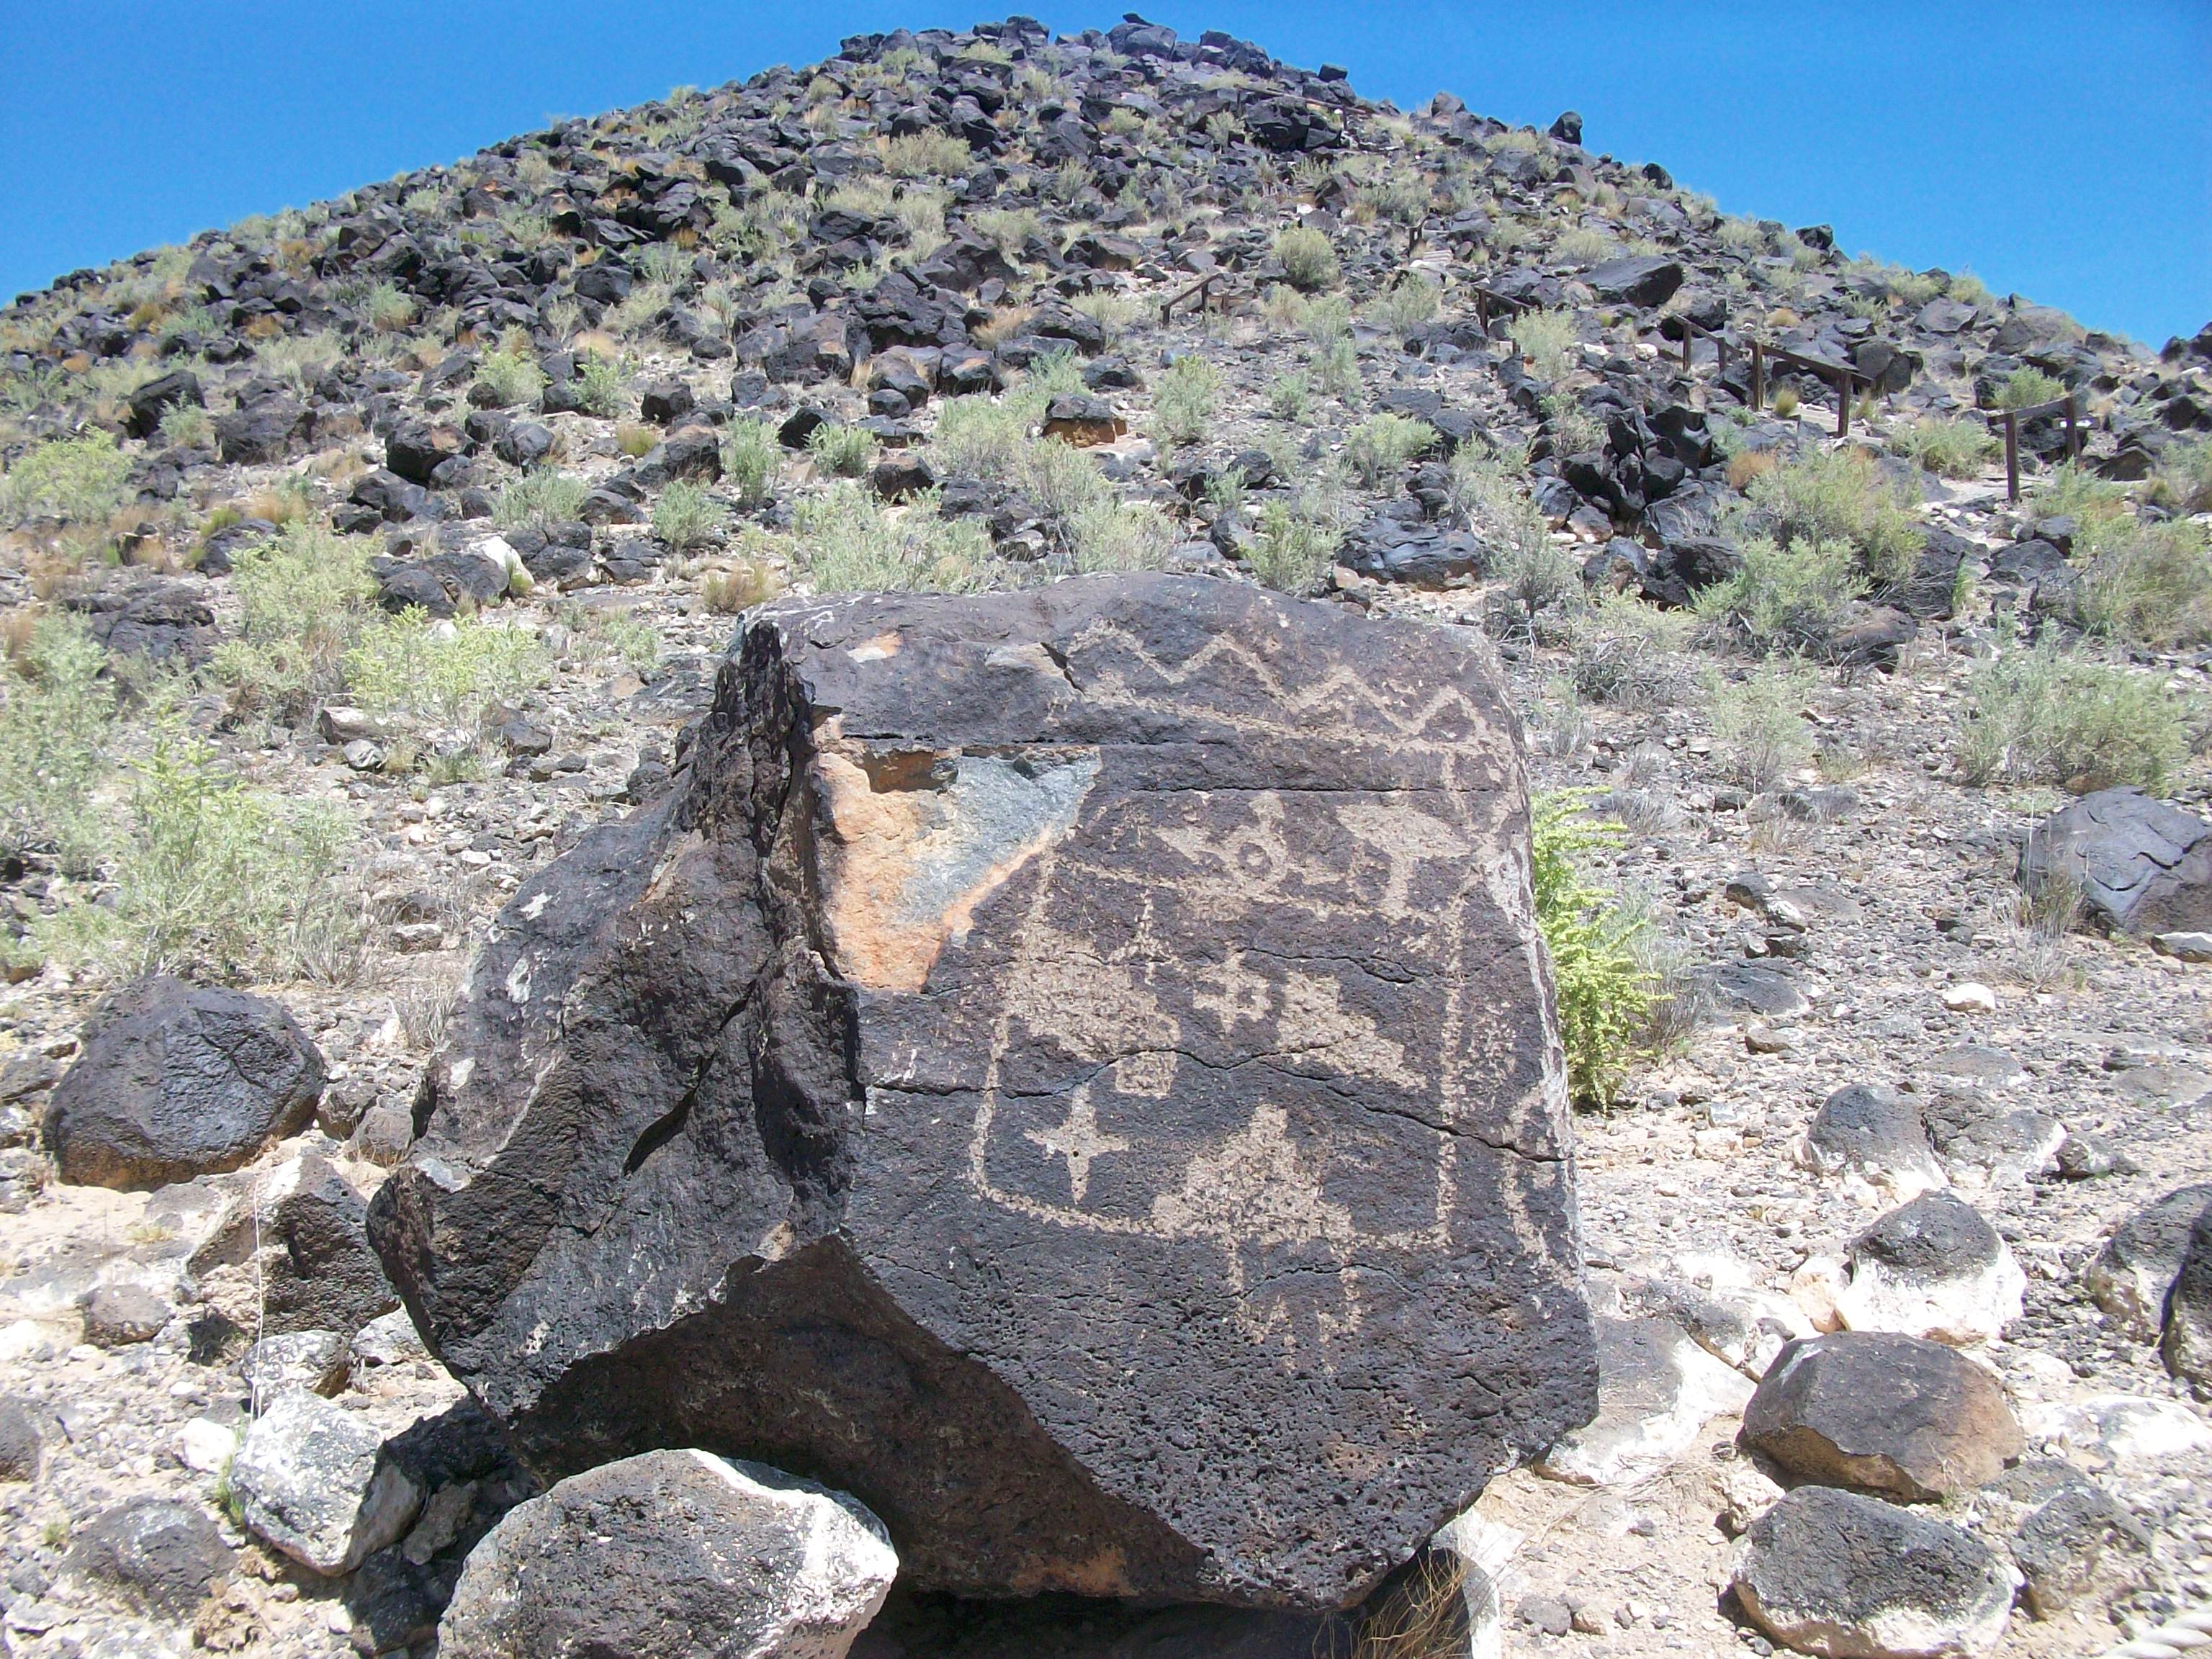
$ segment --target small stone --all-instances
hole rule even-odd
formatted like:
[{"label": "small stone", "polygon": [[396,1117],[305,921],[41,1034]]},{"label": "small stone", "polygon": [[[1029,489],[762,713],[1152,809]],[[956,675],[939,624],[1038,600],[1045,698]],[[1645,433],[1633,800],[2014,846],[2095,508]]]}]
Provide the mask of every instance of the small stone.
[{"label": "small stone", "polygon": [[385,750],[376,743],[366,738],[357,738],[344,744],[342,752],[344,761],[349,769],[361,772],[370,772],[380,769],[385,762]]},{"label": "small stone", "polygon": [[1941,996],[1944,1007],[1954,1012],[1994,1013],[1997,1005],[1995,993],[1988,986],[1972,981],[1965,981],[1943,988]]},{"label": "small stone", "polygon": [[95,1287],[84,1303],[86,1340],[105,1349],[143,1343],[158,1335],[176,1311],[170,1300],[142,1284],[124,1281]]},{"label": "small stone", "polygon": [[2002,1239],[1973,1206],[1946,1192],[1923,1194],[1881,1217],[1853,1243],[1850,1260],[1852,1278],[1838,1298],[1838,1313],[1850,1330],[1899,1332],[1958,1345],[1991,1340],[2021,1316],[2027,1279]]},{"label": "small stone", "polygon": [[1999,1385],[1987,1372],[1942,1345],[1893,1334],[1848,1332],[1792,1341],[1759,1384],[1743,1415],[1742,1443],[1796,1475],[1917,1503],[1972,1490],[1993,1478],[2023,1449],[2023,1436]]},{"label": "small stone", "polygon": [[2150,940],[2154,949],[2160,953],[2184,962],[2196,963],[2212,962],[2212,933],[2191,931],[2170,931],[2153,935]]},{"label": "small stone", "polygon": [[2197,1217],[2172,1289],[2161,1351],[2169,1372],[2191,1384],[2200,1399],[2212,1398],[2212,1209]]},{"label": "small stone", "polygon": [[1893,1091],[1881,1085],[1855,1084],[1837,1090],[1826,1099],[1806,1131],[1800,1161],[1824,1176],[1850,1175],[1893,1188],[1905,1200],[1946,1184],[1918,1106]]},{"label": "small stone", "polygon": [[700,1450],[659,1450],[605,1464],[567,1480],[511,1510],[470,1554],[438,1632],[441,1659],[580,1659],[592,1655],[665,1655],[670,1659],[743,1659],[759,1654],[841,1659],[883,1603],[899,1564],[881,1523],[855,1500],[757,1465],[733,1463]]},{"label": "small stone", "polygon": [[1573,1627],[1572,1611],[1564,1600],[1552,1596],[1537,1596],[1522,1599],[1516,1609],[1516,1616],[1520,1622],[1547,1636],[1556,1638],[1566,1636]]},{"label": "small stone", "polygon": [[10,1396],[0,1396],[0,1482],[27,1482],[37,1480],[43,1450],[43,1437],[37,1422],[22,1401]]},{"label": "small stone", "polygon": [[2141,1524],[2104,1489],[2063,1462],[2037,1458],[2012,1469],[1986,1490],[1985,1498],[2008,1500],[2018,1506],[2010,1530],[2009,1552],[2025,1579],[2024,1603],[2034,1618],[2048,1620],[2081,1601],[2101,1579],[2115,1577],[2107,1564],[2127,1553],[2148,1550],[2150,1540]]},{"label": "small stone", "polygon": [[272,1140],[293,1133],[308,1120],[325,1078],[323,1058],[289,1013],[274,1003],[239,993],[161,977],[127,988],[106,1000],[87,1026],[82,1053],[52,1092],[44,1133],[64,1181],[129,1189],[152,1187],[240,1167]]},{"label": "small stone", "polygon": [[2084,1286],[2098,1306],[2129,1334],[2142,1342],[2157,1342],[2163,1334],[2169,1291],[2181,1271],[2192,1231],[2200,1217],[2212,1213],[2212,1183],[2196,1183],[2172,1190],[2121,1223],[2084,1271]]},{"label": "small stone", "polygon": [[232,1487],[246,1526],[256,1534],[317,1573],[336,1577],[352,1571],[367,1556],[402,1537],[421,1504],[422,1492],[404,1470],[381,1455],[382,1438],[363,1419],[302,1390],[281,1396],[246,1431],[232,1466]]},{"label": "small stone", "polygon": [[1962,1659],[1988,1652],[2002,1637],[2020,1575],[2000,1556],[1968,1533],[1875,1499],[1826,1487],[1807,1486],[1789,1493],[1753,1526],[1731,1579],[1746,1613],[1772,1638],[1799,1651],[1838,1659]]},{"label": "small stone", "polygon": [[64,1562],[68,1571],[108,1588],[143,1611],[175,1620],[187,1619],[215,1585],[234,1571],[235,1559],[210,1515],[196,1505],[168,1499],[140,1497],[107,1510],[78,1532]]},{"label": "small stone", "polygon": [[256,1401],[270,1401],[296,1389],[326,1396],[334,1395],[343,1387],[348,1375],[347,1351],[337,1332],[326,1330],[302,1330],[264,1337],[253,1344],[240,1364],[241,1375]]}]

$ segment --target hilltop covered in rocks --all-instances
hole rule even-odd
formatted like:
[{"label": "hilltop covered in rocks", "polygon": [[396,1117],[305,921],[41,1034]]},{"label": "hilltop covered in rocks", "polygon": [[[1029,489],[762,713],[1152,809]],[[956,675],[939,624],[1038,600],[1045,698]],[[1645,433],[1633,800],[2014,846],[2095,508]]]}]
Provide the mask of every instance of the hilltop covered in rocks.
[{"label": "hilltop covered in rocks", "polygon": [[[1849,258],[1823,228],[1721,213],[1656,164],[1601,154],[1602,119],[1513,129],[1446,94],[1413,112],[1267,53],[1132,20],[1060,39],[1028,21],[865,38],[792,69],[509,140],[450,166],[74,274],[0,312],[0,1570],[14,1653],[718,1652],[683,1610],[743,1605],[746,1639],[899,1654],[1810,1651],[2089,1654],[2212,1597],[2212,331],[2154,349],[2087,329],[1961,272]],[[892,1157],[821,1105],[865,1080],[908,1098],[956,1100],[1005,1038],[937,1034],[902,1060],[910,974],[1005,942],[778,875],[825,855],[778,812],[784,754],[827,672],[725,653],[747,616],[756,653],[827,653],[796,600],[901,590],[881,631],[837,638],[879,682],[955,688],[944,715],[919,694],[811,758],[856,888],[956,844],[966,873],[932,904],[994,892],[1097,797],[1073,745],[1266,733],[1176,774],[1133,822],[1237,872],[1250,961],[1171,1005],[1224,1075],[1268,1049],[1240,1009],[1328,1034],[1296,1050],[1301,1111],[1384,1123],[1395,1171],[1447,1084],[1407,1069],[1462,969],[1402,970],[1433,916],[1497,904],[1486,939],[1541,932],[1558,986],[1555,1066],[1547,1015],[1507,1022],[1474,1076],[1534,1067],[1480,1137],[1523,1231],[1468,1237],[1443,1224],[1432,1295],[1395,1301],[1361,1249],[1417,1185],[1314,1176],[1304,1118],[1207,1093],[1243,1118],[1212,1164],[1230,1188],[1169,1182],[1115,1282],[1286,1353],[1353,1354],[1373,1371],[1248,1393],[1229,1424],[1152,1329],[1135,1382],[1022,1297],[1096,1296],[1079,1254],[1033,1261],[994,1326],[986,1287],[1034,1245],[946,1266],[975,1229],[868,1181],[925,1192],[966,1151],[918,1137]],[[1095,896],[1076,960],[1026,944],[986,993],[1061,1035],[1036,1040],[1052,1121],[978,1137],[994,1193],[1051,1177],[1055,1213],[1129,1202],[1116,1158],[1169,1169],[1115,1111],[1176,1097],[1085,1022],[1219,939]],[[1532,888],[1411,903],[1402,831],[1216,821],[1208,781],[1239,798],[1327,774],[1374,718],[1395,723],[1375,776],[1536,798]],[[830,1304],[966,1402],[902,1417],[889,1371],[862,1373],[871,1440],[686,1395],[684,1318],[755,1261],[781,1342]],[[710,845],[728,938],[688,935],[701,976],[594,957],[659,857]],[[1197,617],[1266,659],[1270,605],[1336,642],[1255,689],[1170,698],[1144,672],[1186,672]],[[1334,869],[1364,992],[1280,970],[1284,922],[1253,895],[1310,899]],[[524,1098],[546,962],[598,963],[560,1032],[601,1079],[574,1099]],[[1513,721],[1459,726],[1416,698],[1495,652],[1526,738],[1478,787],[1469,766]],[[1389,1485],[1390,1412],[1468,1415],[1468,1470],[1426,1449]],[[1006,1429],[1011,1506],[969,1543],[969,1431]],[[1097,638],[1036,619],[1103,605],[1146,647],[1088,679]],[[644,1340],[661,1393],[592,1371],[595,1346]],[[653,1031],[652,1074],[579,1033]],[[1474,1413],[1439,1379],[1492,1369],[1502,1406]],[[1080,1596],[1133,1587],[1204,1603],[1135,1611]],[[825,1238],[871,1264],[849,1282],[816,1274]],[[702,1080],[743,1057],[749,1113]]]}]

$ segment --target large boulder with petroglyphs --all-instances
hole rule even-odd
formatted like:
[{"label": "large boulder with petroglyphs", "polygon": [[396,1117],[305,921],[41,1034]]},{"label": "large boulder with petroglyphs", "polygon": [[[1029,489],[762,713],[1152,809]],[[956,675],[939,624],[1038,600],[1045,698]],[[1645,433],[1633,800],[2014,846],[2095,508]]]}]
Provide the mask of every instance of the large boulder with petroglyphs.
[{"label": "large boulder with petroglyphs", "polygon": [[593,837],[526,884],[506,912],[418,1109],[423,1139],[374,1205],[372,1237],[423,1334],[548,1477],[661,1446],[761,1459],[855,1494],[887,1523],[911,1584],[972,1594],[1079,1593],[1315,1609],[1355,1601],[1510,1462],[1592,1415],[1597,1370],[1579,1263],[1562,1062],[1530,904],[1524,772],[1493,663],[1474,636],[1202,579],[1081,578],[1022,594],[788,600],[751,613],[665,799]]}]

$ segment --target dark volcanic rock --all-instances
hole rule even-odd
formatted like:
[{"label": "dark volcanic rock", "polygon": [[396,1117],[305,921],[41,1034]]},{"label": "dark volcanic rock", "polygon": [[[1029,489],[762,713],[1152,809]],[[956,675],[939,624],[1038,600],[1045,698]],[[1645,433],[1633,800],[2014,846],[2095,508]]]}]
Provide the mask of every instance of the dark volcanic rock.
[{"label": "dark volcanic rock", "polygon": [[138,1498],[106,1510],[78,1534],[66,1559],[69,1571],[107,1587],[144,1611],[175,1619],[187,1618],[212,1588],[234,1569],[235,1559],[207,1513],[194,1504],[155,1498]]},{"label": "dark volcanic rock", "polygon": [[1790,1342],[1777,1358],[1743,1414],[1743,1443],[1802,1479],[1850,1486],[1909,1501],[1929,1501],[1972,1489],[1995,1477],[2023,1448],[2022,1434],[1997,1382],[1984,1370],[1942,1344],[1894,1334],[1846,1332]]},{"label": "dark volcanic rock", "polygon": [[432,1346],[550,1474],[662,1445],[751,1455],[854,1493],[885,1520],[915,1588],[1017,1595],[1048,1590],[1318,1608],[1355,1601],[1467,1502],[1488,1470],[1588,1419],[1595,1404],[1595,1343],[1580,1291],[1560,1066],[1528,917],[1524,781],[1494,666],[1454,636],[1202,579],[1080,578],[1021,594],[782,602],[747,622],[678,789],[534,878],[517,894],[422,1102],[426,1137],[371,1206],[372,1237]]},{"label": "dark volcanic rock", "polygon": [[1656,256],[1629,256],[1605,262],[1585,272],[1583,277],[1600,301],[1646,307],[1662,306],[1681,286],[1685,273],[1680,263]]},{"label": "dark volcanic rock", "polygon": [[148,1187],[239,1168],[274,1139],[294,1132],[310,1115],[325,1076],[321,1055],[287,1011],[255,997],[163,977],[115,993],[87,1024],[81,1054],[52,1092],[44,1134],[64,1181],[125,1188]]},{"label": "dark volcanic rock", "polygon": [[2212,929],[2212,823],[2130,787],[2097,791],[2059,811],[2033,832],[2021,856],[2020,879],[2032,893],[2056,882],[2076,889],[2091,916],[2107,928],[2140,934]]},{"label": "dark volcanic rock", "polygon": [[1798,1650],[1839,1659],[1922,1659],[1982,1653],[1995,1645],[2003,1632],[2019,1577],[2002,1558],[1970,1534],[1880,1501],[1829,1488],[1808,1487],[1789,1493],[1753,1525],[1732,1579],[1735,1594],[1755,1623],[1773,1638]]},{"label": "dark volcanic rock", "polygon": [[2212,1208],[2197,1218],[2170,1293],[2162,1352],[2169,1371],[2191,1384],[2201,1398],[2212,1398]]}]

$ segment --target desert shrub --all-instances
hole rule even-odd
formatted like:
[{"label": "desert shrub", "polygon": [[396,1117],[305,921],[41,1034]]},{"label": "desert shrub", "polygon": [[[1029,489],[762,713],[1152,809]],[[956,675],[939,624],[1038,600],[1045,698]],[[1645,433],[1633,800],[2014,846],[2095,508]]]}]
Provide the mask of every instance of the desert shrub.
[{"label": "desert shrub", "polygon": [[1304,371],[1291,370],[1278,375],[1271,384],[1268,397],[1270,411],[1277,419],[1294,422],[1303,422],[1310,413],[1311,404],[1311,382]]},{"label": "desert shrub", "polygon": [[33,849],[52,848],[65,869],[82,869],[96,845],[96,828],[91,811],[91,793],[106,772],[117,711],[113,689],[101,673],[107,656],[79,617],[47,615],[33,624],[21,650],[0,660],[0,854],[17,856]]},{"label": "desert shrub", "polygon": [[223,772],[210,745],[186,735],[165,730],[132,775],[123,823],[117,827],[105,868],[109,885],[100,902],[69,904],[39,930],[40,941],[54,957],[102,964],[116,978],[169,971],[221,978],[289,978],[307,971],[331,977],[345,964],[358,918],[341,873],[356,839],[356,826],[342,811],[326,803],[289,803]]},{"label": "desert shrub", "polygon": [[578,403],[582,412],[603,418],[613,418],[626,410],[628,400],[628,380],[620,365],[613,358],[590,352],[580,357],[576,374]]},{"label": "desert shrub", "polygon": [[0,479],[0,522],[18,525],[36,518],[60,518],[84,526],[103,520],[121,504],[131,463],[107,433],[97,432],[82,438],[52,440],[32,446]]},{"label": "desert shrub", "polygon": [[1538,378],[1557,381],[1569,368],[1569,354],[1577,341],[1573,314],[1562,310],[1540,310],[1520,313],[1507,323],[1507,333]]},{"label": "desert shrub", "polygon": [[1584,266],[1599,264],[1619,251],[1619,245],[1610,234],[1594,228],[1577,226],[1563,230],[1555,240],[1552,250],[1554,258],[1560,263]]},{"label": "desert shrub", "polygon": [[1553,391],[1540,395],[1540,405],[1551,436],[1554,454],[1577,455],[1596,453],[1604,447],[1607,438],[1604,425],[1576,398],[1564,392]]},{"label": "desert shrub", "polygon": [[741,418],[732,422],[724,438],[722,450],[723,481],[742,507],[756,507],[769,500],[780,467],[781,451],[775,427],[763,420]]},{"label": "desert shrub", "polygon": [[1612,1103],[1652,1009],[1656,977],[1645,963],[1644,949],[1652,925],[1648,910],[1622,902],[1614,890],[1591,879],[1580,862],[1593,852],[1620,846],[1626,838],[1619,824],[1589,816],[1580,792],[1562,792],[1534,799],[1531,817],[1531,875],[1536,921],[1550,959],[1571,1094],[1580,1103],[1603,1107]]},{"label": "desert shrub", "polygon": [[1310,292],[1334,286],[1341,276],[1339,260],[1328,237],[1320,229],[1308,226],[1292,226],[1276,233],[1273,249],[1288,282],[1297,289]]},{"label": "desert shrub", "polygon": [[1150,303],[1139,295],[1102,290],[1078,296],[1070,302],[1073,309],[1098,321],[1110,344],[1117,343],[1128,328],[1144,319],[1151,310]]},{"label": "desert shrub", "polygon": [[665,546],[686,552],[709,541],[725,522],[726,511],[702,484],[679,479],[668,484],[654,504],[652,515],[652,531]]},{"label": "desert shrub", "polygon": [[1569,619],[1568,637],[1571,679],[1577,697],[1595,703],[1631,709],[1652,709],[1677,702],[1689,685],[1682,653],[1688,642],[1689,624],[1679,611],[1662,611],[1626,594],[1605,596],[1575,611]]},{"label": "desert shrub", "polygon": [[1043,406],[1051,398],[1062,395],[1084,395],[1089,391],[1084,381],[1082,368],[1072,349],[1050,351],[1032,363],[1024,376],[1022,390],[1036,400],[1037,414],[1032,420],[1042,416]]},{"label": "desert shrub", "polygon": [[981,393],[947,398],[939,406],[937,425],[931,442],[946,476],[963,476],[995,481],[1009,478],[1020,465],[1031,441],[1030,430],[1042,410],[1042,401],[1015,392],[1000,400]]},{"label": "desert shrub", "polygon": [[1263,507],[1254,539],[1244,553],[1245,562],[1258,580],[1269,587],[1296,595],[1311,592],[1330,569],[1341,538],[1340,532],[1321,515],[1278,500]]},{"label": "desert shrub", "polygon": [[1003,253],[1010,258],[1018,253],[1030,239],[1041,234],[1042,222],[1036,210],[1026,208],[994,208],[981,210],[969,215],[967,222],[976,233],[992,242]]},{"label": "desert shrub", "polygon": [[927,131],[892,137],[880,142],[885,171],[896,178],[954,177],[966,173],[971,162],[970,147],[965,139],[942,132]]},{"label": "desert shrub", "polygon": [[1153,386],[1156,436],[1171,445],[1194,442],[1206,434],[1218,394],[1221,378],[1210,362],[1192,352],[1181,355],[1158,376]]},{"label": "desert shrub", "polygon": [[1944,477],[1966,479],[1978,477],[1984,464],[1996,453],[1999,441],[1984,424],[1972,420],[1925,417],[1891,437],[1891,447],[1898,453],[1910,458],[1924,469]]},{"label": "desert shrub", "polygon": [[502,350],[489,353],[479,361],[474,379],[504,406],[527,402],[538,397],[546,380],[536,361],[521,350]]},{"label": "desert shrub", "polygon": [[1420,420],[1392,413],[1382,413],[1369,417],[1352,430],[1346,440],[1346,459],[1363,483],[1372,489],[1386,477],[1398,473],[1413,459],[1431,449],[1437,441],[1435,430]]},{"label": "desert shrub", "polygon": [[1106,501],[1088,504],[1072,515],[1063,529],[1072,568],[1078,573],[1143,570],[1161,568],[1174,542],[1174,530],[1162,512],[1152,503]]},{"label": "desert shrub", "polygon": [[1856,574],[1856,551],[1847,541],[1802,539],[1785,544],[1768,537],[1757,537],[1741,544],[1742,568],[1737,573],[1698,592],[1692,603],[1696,614],[1731,631],[1761,652],[1800,650],[1824,641],[1850,601],[1864,591],[1866,582]]},{"label": "desert shrub", "polygon": [[2122,484],[2101,478],[2087,469],[2070,461],[2054,468],[2033,487],[2033,500],[2038,518],[2069,517],[2094,533],[2095,527],[2129,512],[2126,489]]},{"label": "desert shrub", "polygon": [[1537,614],[1580,590],[1579,568],[1571,550],[1553,542],[1546,517],[1500,459],[1463,449],[1453,458],[1449,493],[1455,510],[1490,553],[1490,574],[1500,579],[1499,595],[1518,628],[1530,629]]},{"label": "desert shrub", "polygon": [[369,544],[301,521],[291,524],[275,538],[246,544],[234,552],[231,584],[241,607],[240,634],[218,647],[211,666],[252,704],[296,717],[316,698],[337,689],[344,655],[372,617],[375,586],[368,570]]},{"label": "desert shrub", "polygon": [[1708,698],[1714,756],[1728,775],[1755,793],[1763,793],[1812,758],[1815,749],[1801,712],[1814,684],[1811,672],[1799,666],[1777,662],[1766,664],[1738,683],[1716,678],[1710,683]]},{"label": "desert shrub", "polygon": [[196,449],[211,447],[215,440],[213,417],[203,406],[191,404],[178,404],[163,411],[158,428],[158,434],[162,444]]},{"label": "desert shrub", "polygon": [[826,422],[816,428],[805,441],[810,453],[824,472],[837,477],[854,477],[866,472],[873,461],[878,443],[874,434],[863,428]]},{"label": "desert shrub", "polygon": [[1363,385],[1356,347],[1349,337],[1338,337],[1316,352],[1311,362],[1317,383],[1324,392],[1353,406],[1359,403]]},{"label": "desert shrub", "polygon": [[709,611],[721,614],[737,614],[768,600],[781,590],[781,580],[768,565],[751,559],[743,559],[729,568],[708,571],[701,580],[701,596]]},{"label": "desert shrub", "polygon": [[654,428],[641,422],[621,422],[617,424],[615,436],[617,449],[628,459],[640,459],[650,453],[659,441],[659,434]]},{"label": "desert shrub", "polygon": [[412,608],[395,617],[378,619],[343,657],[344,677],[349,696],[371,714],[417,719],[451,727],[474,728],[493,705],[513,702],[521,693],[544,683],[550,670],[544,650],[529,632],[473,618],[438,622]]},{"label": "desert shrub", "polygon": [[818,592],[905,591],[977,592],[1004,584],[1006,574],[982,523],[970,517],[942,519],[933,499],[924,496],[896,518],[855,483],[842,483],[797,504],[793,516],[797,547],[803,568]]},{"label": "desert shrub", "polygon": [[2123,514],[2076,537],[2077,562],[2086,550],[2087,561],[2076,585],[2075,600],[2078,617],[2087,629],[2101,635],[2162,648],[2196,647],[2212,640],[2212,557],[2203,527],[2188,520],[2147,521]]},{"label": "desert shrub", "polygon": [[2024,366],[2011,372],[1997,389],[1995,405],[2000,410],[2020,410],[2053,401],[2065,395],[2066,387],[2062,381],[2043,371]]},{"label": "desert shrub", "polygon": [[1910,573],[1926,540],[1900,486],[1885,478],[1871,463],[1851,451],[1806,451],[1751,480],[1747,492],[1754,526],[1766,528],[1778,543],[1844,541],[1856,549],[1865,572],[1875,580],[1894,580]]},{"label": "desert shrub", "polygon": [[416,319],[417,308],[414,300],[390,282],[379,283],[369,294],[365,303],[366,314],[373,327],[381,332],[400,332],[409,328]]},{"label": "desert shrub", "polygon": [[2164,691],[2155,677],[2063,648],[2056,639],[2046,637],[2030,646],[2013,646],[1978,665],[1969,679],[1958,745],[1960,774],[1972,784],[2090,781],[2100,787],[2133,784],[2156,789],[2180,763],[2189,750],[2190,706]]},{"label": "desert shrub", "polygon": [[2166,504],[2185,514],[2212,511],[2212,439],[2172,445],[2161,459],[2154,487]]},{"label": "desert shrub", "polygon": [[1369,307],[1371,319],[1402,340],[1415,331],[1437,319],[1442,309],[1441,290],[1434,281],[1418,272],[1407,272]]},{"label": "desert shrub", "polygon": [[504,527],[515,528],[529,526],[543,528],[556,523],[576,521],[589,492],[589,485],[583,480],[546,468],[534,471],[504,486],[495,507],[495,520]]}]

